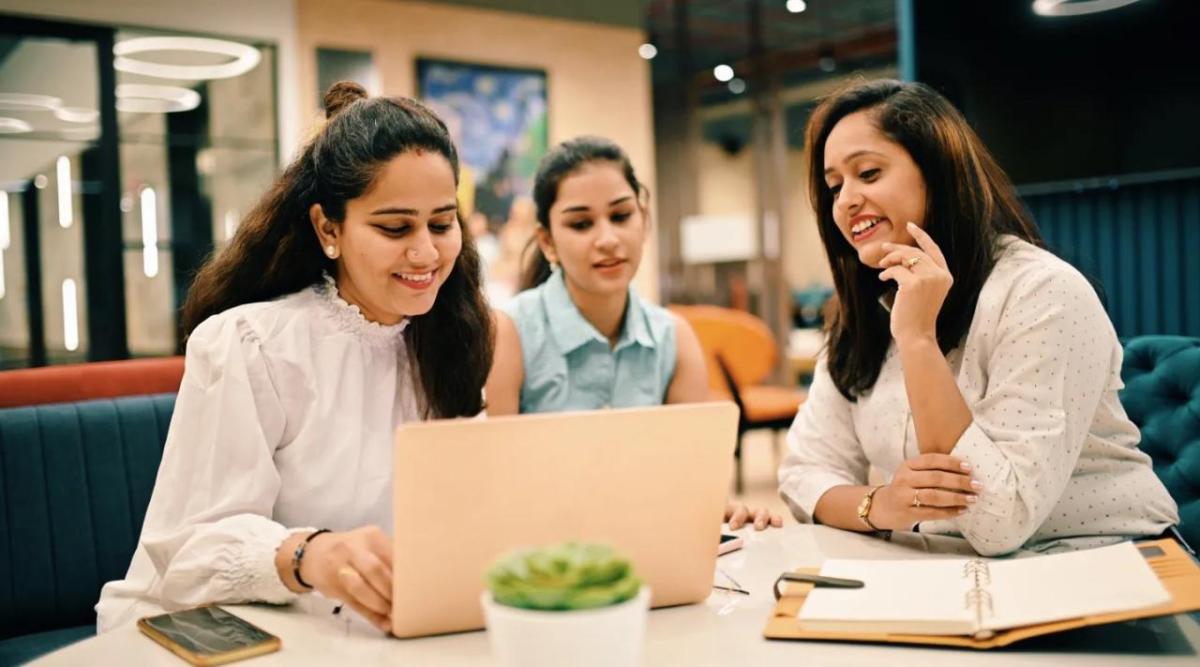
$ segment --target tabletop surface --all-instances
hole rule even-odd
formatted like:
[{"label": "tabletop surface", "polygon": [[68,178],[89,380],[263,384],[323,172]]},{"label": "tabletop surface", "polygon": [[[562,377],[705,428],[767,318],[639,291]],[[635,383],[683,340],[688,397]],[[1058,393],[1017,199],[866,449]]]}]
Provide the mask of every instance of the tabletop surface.
[{"label": "tabletop surface", "polygon": [[[744,528],[745,548],[718,558],[714,584],[729,585],[731,580],[752,593],[748,596],[716,590],[703,603],[650,611],[643,662],[647,665],[855,665],[920,664],[924,667],[979,665],[1191,665],[1200,664],[1200,614],[1182,615],[1086,629],[1032,640],[992,651],[767,640],[761,634],[775,603],[770,588],[780,572],[798,567],[817,566],[828,558],[934,558],[962,555],[962,540],[907,534],[897,543],[820,526],[791,525],[758,533]],[[401,664],[494,665],[485,631],[403,641],[385,636],[352,614],[331,615],[329,601],[308,595],[302,602],[290,607],[227,605],[231,611],[281,638],[283,650],[248,662],[256,666],[312,664],[396,665]],[[185,663],[128,625],[46,655],[35,665],[159,665],[177,667]]]}]

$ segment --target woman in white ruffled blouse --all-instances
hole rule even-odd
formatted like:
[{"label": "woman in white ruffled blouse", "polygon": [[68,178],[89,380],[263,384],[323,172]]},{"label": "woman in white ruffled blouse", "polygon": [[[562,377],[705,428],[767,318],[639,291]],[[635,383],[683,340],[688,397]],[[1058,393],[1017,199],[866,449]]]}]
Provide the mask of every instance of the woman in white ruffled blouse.
[{"label": "woman in white ruffled blouse", "polygon": [[[861,532],[909,531],[961,536],[981,555],[1000,555],[1024,548],[1047,549],[1091,546],[1160,533],[1178,520],[1177,507],[1137,446],[1140,435],[1118,402],[1122,349],[1096,293],[1080,272],[1043,249],[1041,238],[1008,179],[960,114],[942,97],[922,83],[862,82],[827,98],[813,113],[807,132],[809,187],[836,287],[827,348],[817,366],[809,396],[789,433],[789,454],[779,472],[781,494],[797,518]],[[883,474],[882,484],[867,484],[871,466]]]},{"label": "woman in white ruffled blouse", "polygon": [[391,542],[381,527],[391,528],[392,433],[398,424],[415,420],[476,415],[483,409],[481,392],[491,361],[492,324],[480,290],[478,255],[456,216],[457,153],[443,122],[425,107],[405,98],[368,98],[362,87],[346,82],[335,85],[325,97],[327,123],[244,222],[233,241],[198,273],[183,312],[188,337],[186,368],[140,541],[125,579],[106,584],[96,607],[101,632],[155,611],[218,602],[286,602],[311,589],[344,602],[386,630],[391,598]]}]

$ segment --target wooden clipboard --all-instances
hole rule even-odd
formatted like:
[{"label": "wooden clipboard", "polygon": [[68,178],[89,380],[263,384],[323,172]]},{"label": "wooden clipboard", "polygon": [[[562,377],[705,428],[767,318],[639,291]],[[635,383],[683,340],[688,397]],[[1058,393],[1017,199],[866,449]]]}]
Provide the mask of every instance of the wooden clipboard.
[{"label": "wooden clipboard", "polygon": [[[916,635],[827,630],[818,631],[801,629],[796,616],[814,585],[807,583],[786,582],[764,632],[767,639],[808,640],[926,645],[983,649],[1001,647],[1030,638],[1084,627],[1188,612],[1200,609],[1200,566],[1173,540],[1168,538],[1138,544],[1138,548],[1156,547],[1164,553],[1147,557],[1147,561],[1172,597],[1172,601],[1164,605],[1126,612],[1089,616],[998,631],[993,637],[981,640],[966,636]],[[817,574],[820,569],[797,569],[796,573]]]}]

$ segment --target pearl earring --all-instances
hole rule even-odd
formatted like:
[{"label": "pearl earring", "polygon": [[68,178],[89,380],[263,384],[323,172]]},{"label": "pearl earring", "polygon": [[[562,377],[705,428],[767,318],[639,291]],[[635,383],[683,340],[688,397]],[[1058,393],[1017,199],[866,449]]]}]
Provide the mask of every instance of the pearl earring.
[{"label": "pearl earring", "polygon": [[325,246],[325,254],[331,259],[336,259],[338,254],[337,249],[333,244]]}]

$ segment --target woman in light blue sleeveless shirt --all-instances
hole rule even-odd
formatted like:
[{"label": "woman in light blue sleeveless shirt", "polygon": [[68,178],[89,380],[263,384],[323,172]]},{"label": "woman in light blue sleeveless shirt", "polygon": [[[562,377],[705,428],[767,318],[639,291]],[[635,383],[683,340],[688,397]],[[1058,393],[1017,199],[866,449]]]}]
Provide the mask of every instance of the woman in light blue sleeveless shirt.
[{"label": "woman in light blue sleeveless shirt", "polygon": [[[488,415],[645,406],[709,400],[706,366],[698,340],[688,323],[658,306],[643,302],[630,286],[641,259],[648,227],[644,187],[638,181],[628,157],[616,144],[602,138],[582,137],[556,146],[540,163],[533,190],[538,220],[535,261],[521,281],[525,290],[504,310],[496,313],[496,343],[493,367],[485,389]],[[752,519],[758,529],[781,524],[782,518],[731,503],[726,512],[732,529]]]},{"label": "woman in light blue sleeveless shirt", "polygon": [[667,402],[667,393],[676,371],[676,323],[673,316],[663,308],[643,302],[631,287],[627,289],[624,323],[614,344],[588,321],[571,300],[562,269],[554,271],[540,286],[521,293],[504,310],[516,328],[524,373],[519,396],[519,412],[526,413],[660,405]]}]

